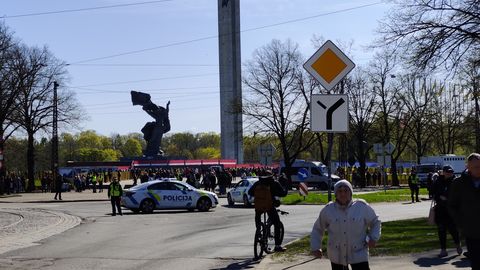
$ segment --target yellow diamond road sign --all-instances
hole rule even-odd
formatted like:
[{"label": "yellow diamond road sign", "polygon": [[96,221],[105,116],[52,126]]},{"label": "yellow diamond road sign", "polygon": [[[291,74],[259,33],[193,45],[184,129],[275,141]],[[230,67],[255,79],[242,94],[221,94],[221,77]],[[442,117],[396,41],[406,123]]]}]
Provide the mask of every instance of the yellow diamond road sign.
[{"label": "yellow diamond road sign", "polygon": [[304,67],[326,90],[330,90],[344,78],[355,66],[355,64],[332,42],[329,40],[320,47],[304,65]]}]

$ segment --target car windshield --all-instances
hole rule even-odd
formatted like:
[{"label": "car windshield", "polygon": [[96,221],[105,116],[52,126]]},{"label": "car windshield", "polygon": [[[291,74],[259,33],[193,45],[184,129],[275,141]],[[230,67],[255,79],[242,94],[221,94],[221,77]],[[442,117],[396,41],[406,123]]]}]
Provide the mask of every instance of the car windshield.
[{"label": "car windshield", "polygon": [[128,189],[131,190],[136,190],[141,189],[150,184],[152,183],[147,182],[145,183],[144,183],[134,186]]},{"label": "car windshield", "polygon": [[424,165],[420,166],[417,166],[416,168],[416,172],[419,173],[427,173],[436,171],[436,165]]},{"label": "car windshield", "polygon": [[195,190],[196,188],[187,183],[183,183],[182,181],[182,185],[186,186],[187,188],[191,190]]}]

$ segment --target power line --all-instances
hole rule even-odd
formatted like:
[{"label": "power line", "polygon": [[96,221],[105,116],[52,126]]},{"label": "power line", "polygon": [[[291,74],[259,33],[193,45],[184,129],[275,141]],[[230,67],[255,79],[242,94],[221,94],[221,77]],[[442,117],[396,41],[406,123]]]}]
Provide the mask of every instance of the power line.
[{"label": "power line", "polygon": [[90,67],[95,66],[101,67],[105,66],[112,67],[219,67],[219,65],[217,64],[107,64],[103,63],[97,64],[75,64],[71,63],[73,64],[67,64],[70,66],[86,66]]},{"label": "power line", "polygon": [[158,0],[156,1],[149,1],[133,3],[121,4],[104,6],[100,6],[87,8],[71,9],[52,11],[45,12],[31,13],[26,14],[10,15],[5,15],[0,17],[0,19],[14,18],[25,17],[38,16],[65,13],[79,12],[86,11],[104,9],[117,8],[121,7],[134,6],[143,5],[154,4],[158,3],[176,1],[174,0]]},{"label": "power line", "polygon": [[[201,109],[216,108],[220,107],[219,103],[218,105],[210,106],[188,107],[180,108],[170,108],[171,111],[179,111],[192,110]],[[140,113],[144,113],[144,111],[134,111],[136,112],[128,111],[124,111],[120,112],[116,112],[98,113],[94,113],[97,115],[101,115],[118,114],[125,114]]]},{"label": "power line", "polygon": [[[168,97],[169,100],[174,100],[172,101],[179,100],[185,101],[188,100],[198,100],[211,99],[211,97],[205,97],[208,95],[217,95],[221,93],[217,91],[212,91],[214,92],[191,93]],[[85,107],[93,109],[101,109],[113,107],[117,107],[118,105],[129,104],[131,103],[131,101],[127,101],[122,100],[115,102],[101,103],[84,105],[84,108]],[[102,108],[94,108],[100,106]]]},{"label": "power line", "polygon": [[94,84],[86,85],[76,86],[77,88],[82,87],[101,86],[109,85],[113,85],[126,84],[143,82],[156,81],[166,80],[175,79],[191,78],[198,77],[203,77],[208,76],[219,75],[219,73],[208,73],[206,74],[189,75],[183,76],[177,76],[160,78],[152,79],[137,80],[127,81],[114,82],[106,83]]},{"label": "power line", "polygon": [[[162,45],[149,48],[142,49],[129,51],[121,53],[114,54],[106,56],[87,59],[73,62],[69,63],[71,65],[76,65],[82,63],[90,62],[100,60],[113,58],[121,56],[129,55],[149,51],[170,47],[192,43],[212,39],[218,38],[220,35],[213,35],[200,38],[177,42]],[[267,25],[241,30],[240,33],[244,33],[278,26],[312,19],[325,16],[331,15],[364,8],[376,5],[382,4],[382,1],[372,3],[358,6],[339,10],[330,12],[323,13],[315,15],[286,21],[273,24]],[[224,35],[229,35],[228,33]]]},{"label": "power line", "polygon": [[[178,90],[182,90],[203,89],[219,89],[218,85],[214,86],[207,86],[185,87],[167,88],[149,89],[145,89],[141,91],[150,92],[163,92],[160,94],[178,93],[177,89]],[[70,86],[69,88],[77,89],[87,91],[91,91],[86,93],[82,91],[82,94],[88,94],[107,93],[119,93],[124,94],[128,91],[124,90],[116,90],[100,89],[90,88],[80,87]],[[168,90],[176,90],[172,92],[168,92]]]}]

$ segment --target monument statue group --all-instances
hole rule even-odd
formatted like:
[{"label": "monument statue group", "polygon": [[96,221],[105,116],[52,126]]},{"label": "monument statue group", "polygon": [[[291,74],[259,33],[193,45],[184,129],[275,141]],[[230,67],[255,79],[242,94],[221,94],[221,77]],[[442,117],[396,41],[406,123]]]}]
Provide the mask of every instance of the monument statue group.
[{"label": "monument statue group", "polygon": [[145,157],[154,157],[163,156],[163,152],[160,147],[163,135],[164,134],[170,131],[169,109],[170,101],[166,104],[166,108],[157,105],[152,102],[150,94],[145,93],[141,92],[131,91],[131,98],[133,105],[141,105],[143,110],[149,114],[156,121],[152,122],[147,122],[141,130],[145,139],[147,143],[146,147],[143,153]]}]

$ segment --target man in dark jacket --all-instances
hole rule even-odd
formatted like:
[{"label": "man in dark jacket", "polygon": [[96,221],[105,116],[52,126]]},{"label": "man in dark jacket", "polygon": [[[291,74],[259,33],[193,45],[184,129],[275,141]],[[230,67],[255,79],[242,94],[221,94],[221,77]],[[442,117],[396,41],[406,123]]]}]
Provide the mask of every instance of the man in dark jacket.
[{"label": "man in dark jacket", "polygon": [[[419,197],[419,179],[414,169],[412,169],[411,173],[408,179],[408,184],[411,191],[411,198],[413,204],[416,201],[416,202],[420,202]],[[414,200],[414,195],[415,193],[415,198],[416,200]]]},{"label": "man in dark jacket", "polygon": [[472,268],[474,270],[480,270],[480,200],[480,154],[476,153],[472,153],[467,159],[467,171],[458,178],[453,181],[448,200],[448,208],[449,212],[460,231],[462,232],[466,239],[466,243]]},{"label": "man in dark jacket", "polygon": [[62,175],[58,174],[55,181],[55,189],[56,193],[55,194],[54,199],[57,200],[57,195],[59,200],[62,200],[62,191],[63,179]]},{"label": "man in dark jacket", "polygon": [[435,202],[436,203],[435,210],[435,222],[438,228],[438,233],[441,250],[439,256],[440,258],[448,256],[446,248],[447,230],[449,231],[453,239],[456,246],[457,252],[460,255],[463,251],[460,244],[459,235],[458,231],[448,211],[447,206],[447,202],[449,195],[450,190],[454,177],[454,171],[452,167],[447,165],[443,167],[442,173],[435,182],[432,188]]},{"label": "man in dark jacket", "polygon": [[[284,197],[287,195],[288,191],[282,187],[282,186],[279,182],[275,180],[271,172],[267,172],[265,176],[259,177],[259,181],[255,182],[248,192],[249,196],[255,196],[255,190],[260,186],[267,186],[269,187],[273,203],[270,209],[266,211],[270,219],[274,225],[274,229],[275,233],[274,237],[275,239],[275,246],[274,251],[279,252],[285,251],[287,249],[281,246],[280,231],[280,219],[277,211],[274,206],[276,200],[278,206],[278,199],[274,197]],[[255,222],[258,229],[261,223],[261,217],[264,212],[256,210],[255,213]]]}]

